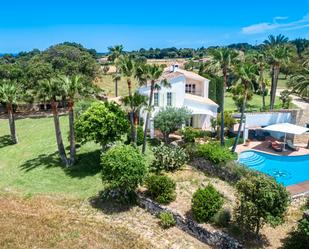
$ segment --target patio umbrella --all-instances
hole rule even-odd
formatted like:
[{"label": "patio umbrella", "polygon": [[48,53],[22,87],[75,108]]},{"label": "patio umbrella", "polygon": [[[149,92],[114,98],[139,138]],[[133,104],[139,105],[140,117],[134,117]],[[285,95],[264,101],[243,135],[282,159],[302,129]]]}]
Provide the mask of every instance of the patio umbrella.
[{"label": "patio umbrella", "polygon": [[285,150],[286,140],[286,134],[290,134],[299,135],[303,134],[309,131],[309,128],[304,127],[288,123],[278,123],[280,124],[276,124],[272,125],[262,128],[264,130],[278,132],[284,133],[285,134],[284,143],[284,148]]}]

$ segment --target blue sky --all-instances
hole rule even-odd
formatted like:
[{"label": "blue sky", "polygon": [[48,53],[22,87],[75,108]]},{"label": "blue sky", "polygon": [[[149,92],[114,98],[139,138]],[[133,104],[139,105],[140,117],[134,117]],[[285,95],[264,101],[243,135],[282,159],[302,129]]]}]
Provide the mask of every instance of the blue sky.
[{"label": "blue sky", "polygon": [[44,49],[53,44],[65,41],[73,41],[78,42],[89,48],[94,48],[98,51],[104,52],[108,46],[116,44],[123,44],[127,50],[154,47],[197,47],[215,45],[223,45],[238,42],[249,42],[253,44],[261,42],[270,34],[284,34],[291,38],[304,37],[309,38],[309,0],[261,0],[255,1],[233,0],[208,1],[196,0],[187,1],[175,0],[160,0],[144,1],[140,0],[114,1],[95,0],[81,1],[56,0],[50,1],[15,1],[10,1],[1,1],[0,8],[0,52],[16,52],[30,50],[34,48]]}]

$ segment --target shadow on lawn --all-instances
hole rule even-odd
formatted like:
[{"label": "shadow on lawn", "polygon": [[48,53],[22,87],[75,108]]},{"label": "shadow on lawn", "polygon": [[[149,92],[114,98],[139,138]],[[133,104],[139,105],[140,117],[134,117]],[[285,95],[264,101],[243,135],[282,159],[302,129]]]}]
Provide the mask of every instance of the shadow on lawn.
[{"label": "shadow on lawn", "polygon": [[50,154],[41,154],[36,158],[28,160],[19,167],[26,172],[30,171],[37,168],[42,167],[46,169],[56,167],[62,168],[65,173],[69,176],[73,178],[82,178],[95,175],[101,171],[100,162],[100,154],[101,154],[100,150],[97,150],[89,152],[80,154],[77,155],[77,160],[75,165],[71,167],[67,168],[63,166],[60,160],[57,152]]},{"label": "shadow on lawn", "polygon": [[5,136],[1,136],[0,139],[0,149],[5,147],[8,146],[13,145],[11,138],[11,136],[9,135],[3,135]]}]

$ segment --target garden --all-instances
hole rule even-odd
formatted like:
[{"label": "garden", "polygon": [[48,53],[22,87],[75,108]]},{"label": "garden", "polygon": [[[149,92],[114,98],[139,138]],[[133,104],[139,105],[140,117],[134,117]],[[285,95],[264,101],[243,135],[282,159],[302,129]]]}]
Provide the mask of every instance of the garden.
[{"label": "garden", "polygon": [[[0,118],[0,128],[8,125],[10,129],[0,129],[0,184],[2,209],[0,218],[7,224],[18,224],[20,217],[6,210],[9,205],[15,207],[15,213],[22,213],[23,206],[27,217],[40,217],[30,225],[47,238],[41,246],[50,247],[48,234],[42,227],[46,218],[50,223],[50,233],[57,233],[52,228],[58,228],[64,232],[52,240],[52,246],[64,248],[75,241],[82,244],[83,237],[96,238],[93,243],[110,242],[110,248],[129,248],[133,241],[139,241],[138,248],[151,248],[155,245],[168,248],[175,246],[181,247],[206,248],[202,241],[212,247],[247,248],[302,248],[308,244],[308,218],[302,218],[302,209],[308,209],[308,200],[292,201],[284,186],[268,176],[238,164],[235,148],[241,141],[239,131],[237,136],[230,134],[229,129],[236,123],[228,109],[212,121],[211,131],[205,131],[183,126],[191,116],[191,112],[185,108],[168,107],[159,111],[154,120],[157,138],[149,138],[147,129],[153,104],[153,100],[134,91],[134,84],[149,84],[152,91],[158,88],[156,82],[162,79],[163,66],[145,63],[143,59],[134,59],[115,48],[111,51],[117,72],[126,86],[127,95],[120,98],[119,103],[102,98],[102,90],[96,84],[98,70],[95,58],[86,50],[76,44],[62,44],[50,48],[43,52],[0,67],[0,98],[6,109],[5,119]],[[244,114],[250,94],[251,75],[257,76],[256,69],[244,64],[237,71],[240,81],[245,87],[245,99],[238,93],[233,95],[233,100]],[[22,242],[9,236],[16,231],[12,225],[0,232],[5,246],[22,247]],[[98,239],[93,231],[95,226],[108,230],[110,234],[117,233],[124,239],[117,244],[111,236]],[[87,228],[61,226],[61,220],[69,224],[75,214],[79,222],[89,215],[90,219],[82,223]],[[40,111],[37,115],[21,111],[21,105],[34,106],[40,102]],[[222,49],[213,53],[215,61],[224,53],[236,58],[235,51]],[[56,210],[54,223],[41,202],[50,203],[45,206]],[[144,119],[139,115],[142,107],[146,107],[147,115]],[[158,211],[151,212],[145,202],[152,204]],[[27,237],[30,230],[23,229],[23,238]],[[114,77],[116,93],[119,78]],[[72,54],[78,53],[78,57],[72,59]],[[22,219],[23,227],[27,227],[26,221]],[[271,105],[277,104],[274,96]],[[168,84],[163,78],[161,84]],[[39,211],[35,213],[36,206]]]}]

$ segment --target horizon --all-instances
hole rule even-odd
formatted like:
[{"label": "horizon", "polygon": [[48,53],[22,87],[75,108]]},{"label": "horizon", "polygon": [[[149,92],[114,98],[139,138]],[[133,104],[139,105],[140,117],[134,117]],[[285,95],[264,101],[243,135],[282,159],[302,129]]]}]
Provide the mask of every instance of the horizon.
[{"label": "horizon", "polygon": [[5,10],[0,17],[0,53],[5,54],[9,53],[14,54],[24,51],[30,51],[34,49],[44,50],[52,45],[67,41],[79,43],[88,48],[92,48],[101,53],[107,52],[107,48],[116,44],[123,44],[126,51],[137,50],[141,48],[166,48],[170,47],[183,48],[194,48],[214,46],[222,46],[234,43],[248,43],[254,45],[262,43],[271,34],[276,35],[280,33],[292,39],[299,38],[309,38],[309,2],[304,0],[290,3],[276,0],[272,1],[261,0],[257,3],[248,3],[243,0],[233,3],[226,0],[219,5],[214,2],[204,2],[200,0],[195,0],[189,4],[179,1],[168,4],[161,0],[156,1],[155,6],[150,3],[145,3],[139,0],[132,2],[121,2],[115,7],[112,2],[105,3],[95,0],[88,4],[83,1],[70,1],[62,2],[58,0],[40,5],[38,1],[33,0],[16,4],[6,2],[1,5]]}]

